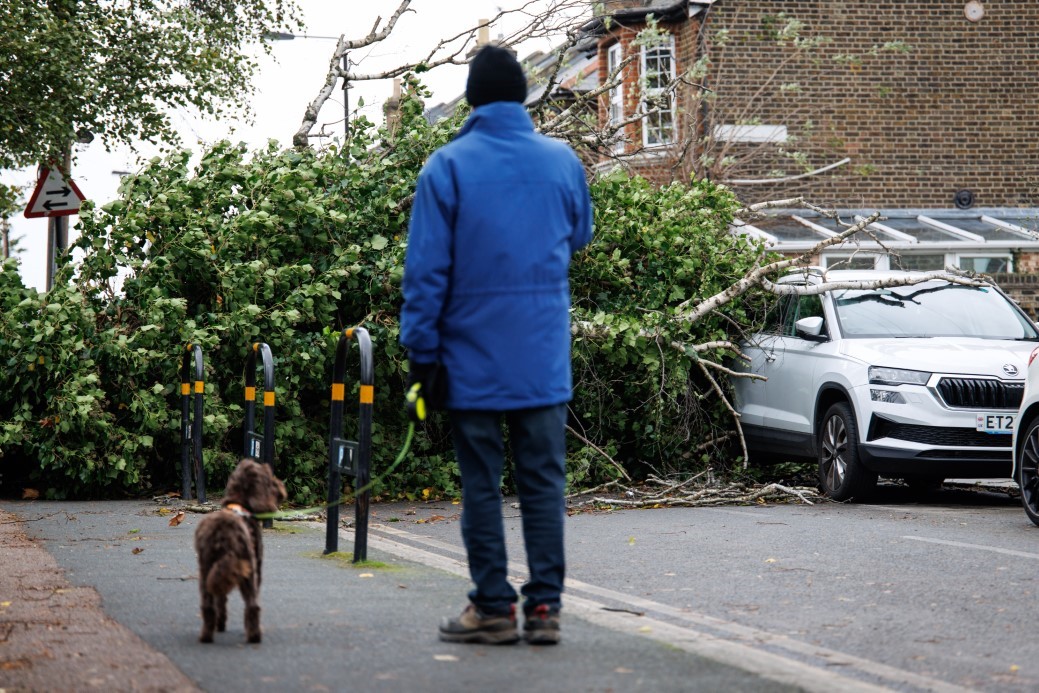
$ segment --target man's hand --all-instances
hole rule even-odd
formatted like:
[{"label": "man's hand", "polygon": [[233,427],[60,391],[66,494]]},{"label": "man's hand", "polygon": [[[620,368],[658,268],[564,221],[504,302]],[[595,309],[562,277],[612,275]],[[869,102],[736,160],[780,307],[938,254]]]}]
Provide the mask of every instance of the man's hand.
[{"label": "man's hand", "polygon": [[[417,422],[423,420],[427,411],[445,408],[447,397],[447,372],[439,362],[429,363],[409,362],[409,373],[406,387],[408,412],[413,421]],[[412,387],[419,384],[419,389],[416,393]],[[423,399],[422,406],[415,400]]]}]

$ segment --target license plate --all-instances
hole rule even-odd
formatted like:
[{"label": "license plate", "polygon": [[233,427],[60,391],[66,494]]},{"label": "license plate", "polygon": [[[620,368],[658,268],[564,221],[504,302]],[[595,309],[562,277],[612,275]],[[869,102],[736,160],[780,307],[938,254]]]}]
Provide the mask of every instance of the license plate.
[{"label": "license plate", "polygon": [[976,430],[987,433],[994,434],[1011,434],[1014,426],[1015,414],[978,414]]}]

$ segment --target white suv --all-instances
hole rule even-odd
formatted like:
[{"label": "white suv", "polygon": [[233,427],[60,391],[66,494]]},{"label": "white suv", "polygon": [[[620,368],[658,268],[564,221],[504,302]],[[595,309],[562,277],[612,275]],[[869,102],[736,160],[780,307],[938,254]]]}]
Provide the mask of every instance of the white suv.
[{"label": "white suv", "polygon": [[1039,347],[1036,347],[1029,356],[1027,376],[1023,398],[1013,436],[1014,463],[1014,474],[1022,493],[1022,502],[1027,514],[1034,524],[1039,525],[1039,357]]},{"label": "white suv", "polygon": [[[946,478],[1010,478],[1012,474],[1011,436],[1024,385],[1026,362],[1039,337],[1036,326],[1021,309],[994,285],[970,286],[935,279],[914,285],[868,290],[833,289],[817,294],[783,296],[767,327],[742,346],[750,361],[736,368],[768,379],[732,378],[736,405],[751,456],[816,457],[822,492],[837,501],[865,497],[875,486],[879,475],[902,479],[921,488],[935,488]],[[814,268],[789,273],[779,283],[809,287],[826,283],[912,277],[912,273],[842,270],[825,272]]]}]

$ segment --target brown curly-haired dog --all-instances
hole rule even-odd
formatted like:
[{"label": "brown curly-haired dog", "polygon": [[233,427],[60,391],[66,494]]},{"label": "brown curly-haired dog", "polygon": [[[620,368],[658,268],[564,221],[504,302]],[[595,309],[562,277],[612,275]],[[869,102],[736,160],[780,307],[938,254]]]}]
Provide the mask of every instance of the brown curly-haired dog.
[{"label": "brown curly-haired dog", "polygon": [[199,581],[203,624],[199,640],[204,643],[212,643],[214,631],[222,632],[226,629],[227,595],[237,587],[245,602],[245,629],[248,643],[261,643],[259,595],[262,567],[262,533],[260,522],[253,513],[277,512],[279,503],[288,497],[284,485],[274,475],[270,467],[251,458],[243,458],[232,473],[227,484],[221,510],[206,515],[198,525],[195,534],[195,547],[199,562]]}]

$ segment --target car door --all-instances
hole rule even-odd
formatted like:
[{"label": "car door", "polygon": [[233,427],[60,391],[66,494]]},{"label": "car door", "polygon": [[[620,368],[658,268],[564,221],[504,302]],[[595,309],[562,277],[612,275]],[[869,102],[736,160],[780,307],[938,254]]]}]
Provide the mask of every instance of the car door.
[{"label": "car door", "polygon": [[735,371],[761,377],[756,378],[736,377],[732,381],[735,398],[734,403],[744,425],[762,426],[767,405],[767,393],[770,387],[774,361],[773,355],[775,350],[774,342],[781,337],[785,314],[793,305],[796,310],[796,296],[783,296],[777,303],[776,308],[769,313],[761,330],[742,343],[741,348],[747,360],[738,359],[734,364]]},{"label": "car door", "polygon": [[772,360],[768,364],[769,380],[762,415],[762,425],[808,439],[813,433],[813,417],[816,395],[815,373],[819,358],[820,347],[824,347],[825,342],[806,339],[797,334],[795,325],[798,320],[808,317],[824,317],[823,335],[828,334],[821,296],[814,295],[791,296],[790,304],[784,313],[781,333],[770,342],[771,353],[766,356]]}]

